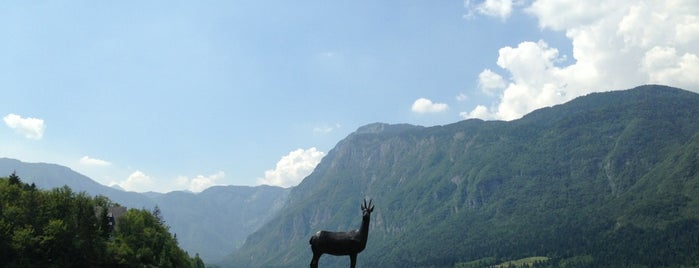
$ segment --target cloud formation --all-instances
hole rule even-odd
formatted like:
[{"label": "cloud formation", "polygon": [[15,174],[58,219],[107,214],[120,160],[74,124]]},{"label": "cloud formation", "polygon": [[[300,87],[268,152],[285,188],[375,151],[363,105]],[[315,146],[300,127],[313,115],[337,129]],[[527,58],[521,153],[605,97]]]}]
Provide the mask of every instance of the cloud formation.
[{"label": "cloud formation", "polygon": [[470,112],[461,112],[460,115],[463,119],[470,119],[475,118],[482,119],[486,120],[493,119],[491,114],[489,113],[488,108],[482,105],[479,105]]},{"label": "cloud formation", "polygon": [[328,124],[323,125],[319,125],[314,127],[313,130],[314,133],[322,134],[326,134],[330,133],[335,130],[341,128],[341,124],[337,123],[333,125],[326,125]]},{"label": "cloud formation", "polygon": [[79,161],[79,162],[81,165],[90,166],[102,167],[111,165],[111,163],[107,161],[95,158],[92,158],[88,156],[83,156]]},{"label": "cloud formation", "polygon": [[154,184],[154,179],[142,172],[137,170],[128,176],[124,181],[118,182],[114,182],[110,183],[110,186],[115,185],[115,184],[127,191],[143,192],[148,191],[153,188]]},{"label": "cloud formation", "polygon": [[435,113],[445,111],[448,107],[448,105],[444,103],[434,103],[430,100],[425,98],[418,98],[412,105],[411,109],[413,112],[420,113]]},{"label": "cloud formation", "polygon": [[282,157],[277,163],[275,169],[265,171],[265,177],[258,179],[258,183],[261,184],[271,185],[285,187],[295,186],[304,178],[310,174],[325,155],[325,153],[317,150],[314,146],[306,150],[302,149],[298,149]]},{"label": "cloud formation", "polygon": [[200,192],[212,186],[219,185],[216,181],[219,181],[225,177],[225,173],[222,171],[216,173],[208,176],[198,175],[192,178],[189,178],[185,176],[179,176],[176,180],[178,187],[187,189],[192,192]]},{"label": "cloud formation", "polygon": [[503,77],[489,69],[484,69],[479,75],[479,82],[478,84],[480,89],[485,93],[489,95],[494,95],[500,90],[506,87],[505,81]]},{"label": "cloud formation", "polygon": [[43,119],[33,118],[32,117],[24,118],[16,114],[10,113],[3,118],[6,125],[20,134],[24,135],[26,138],[31,139],[38,140],[42,139],[44,131],[46,127]]},{"label": "cloud formation", "polygon": [[470,11],[465,17],[473,17],[477,13],[484,15],[493,17],[497,17],[504,20],[508,18],[511,14],[513,10],[513,0],[486,0],[481,2],[477,4],[473,3],[469,0],[464,0],[464,6]]},{"label": "cloud formation", "polygon": [[458,94],[455,98],[457,101],[462,102],[468,100],[469,96],[464,93],[462,93],[462,92]]},{"label": "cloud formation", "polygon": [[[484,93],[498,96],[498,103],[491,107],[480,105],[470,112],[463,112],[461,116],[510,120],[519,118],[532,110],[561,103],[591,92],[631,88],[642,84],[663,84],[698,91],[699,74],[699,2],[689,0],[667,1],[661,0],[641,1],[578,1],[536,0],[523,10],[536,18],[541,28],[564,32],[573,45],[572,63],[562,66],[567,59],[559,54],[558,49],[550,47],[545,40],[524,41],[513,47],[508,46],[500,49],[497,64],[506,73],[502,74],[486,69],[479,76],[479,87]],[[501,16],[478,11],[480,15]]]}]

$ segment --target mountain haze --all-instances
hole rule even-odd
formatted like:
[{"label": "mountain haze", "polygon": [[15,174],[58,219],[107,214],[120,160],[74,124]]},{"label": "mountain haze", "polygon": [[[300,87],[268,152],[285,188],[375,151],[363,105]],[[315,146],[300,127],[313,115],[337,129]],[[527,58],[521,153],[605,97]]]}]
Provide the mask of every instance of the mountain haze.
[{"label": "mountain haze", "polygon": [[181,247],[193,255],[198,252],[200,257],[209,263],[217,262],[240,246],[248,235],[259,227],[278,211],[286,200],[289,190],[281,187],[263,186],[254,187],[242,186],[214,186],[200,193],[183,192],[157,193],[144,193],[128,192],[105,186],[67,167],[54,164],[40,163],[26,163],[14,159],[0,158],[0,174],[10,175],[14,171],[25,183],[33,184],[42,189],[51,189],[66,185],[76,192],[85,192],[93,196],[100,195],[108,197],[113,201],[130,208],[144,208],[150,210],[158,206],[166,223],[170,228],[170,232],[176,235]]},{"label": "mountain haze", "polygon": [[27,163],[14,159],[4,158],[0,158],[0,174],[6,176],[14,172],[25,182],[34,184],[41,189],[50,189],[60,187],[66,185],[76,192],[85,192],[93,196],[100,195],[107,196],[113,201],[127,207],[136,208],[153,208],[156,204],[147,197],[141,194],[134,192],[129,192],[106,186],[99,183],[86,176],[79,173],[67,167],[55,164],[45,163]]},{"label": "mountain haze", "polygon": [[[278,215],[248,237],[244,245],[222,264],[227,267],[299,267],[309,265],[311,254],[307,239],[317,230],[348,230],[358,228],[361,220],[359,207],[363,198],[374,198],[375,210],[372,216],[367,247],[358,257],[358,267],[450,267],[516,259],[534,256],[545,256],[560,264],[594,267],[639,265],[654,267],[698,264],[699,258],[699,94],[664,86],[648,85],[628,90],[589,94],[564,104],[535,111],[518,120],[506,122],[498,121],[467,120],[445,126],[423,127],[404,125],[371,124],[360,128],[336,145],[309,176],[290,192],[288,202]],[[349,258],[324,255],[320,260],[320,266],[344,267],[348,265]]]},{"label": "mountain haze", "polygon": [[200,193],[183,192],[179,191],[167,193],[153,198],[154,202],[158,205],[171,229],[185,249],[191,252],[199,252],[201,257],[208,262],[214,262],[219,261],[228,254],[242,245],[248,235],[257,229],[279,211],[286,201],[289,189],[270,186],[213,186]]}]

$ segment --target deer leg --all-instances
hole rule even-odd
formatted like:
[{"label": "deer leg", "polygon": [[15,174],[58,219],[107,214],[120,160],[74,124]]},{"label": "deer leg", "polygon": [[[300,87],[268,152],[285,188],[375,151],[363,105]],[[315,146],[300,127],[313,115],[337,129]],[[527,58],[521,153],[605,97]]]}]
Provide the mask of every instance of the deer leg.
[{"label": "deer leg", "polygon": [[357,254],[351,254],[350,257],[351,262],[351,266],[349,267],[354,268],[355,268],[356,262],[356,260]]},{"label": "deer leg", "polygon": [[310,264],[310,268],[316,268],[318,267],[318,263],[319,259],[322,254],[318,254],[314,253],[313,256],[313,258]]}]

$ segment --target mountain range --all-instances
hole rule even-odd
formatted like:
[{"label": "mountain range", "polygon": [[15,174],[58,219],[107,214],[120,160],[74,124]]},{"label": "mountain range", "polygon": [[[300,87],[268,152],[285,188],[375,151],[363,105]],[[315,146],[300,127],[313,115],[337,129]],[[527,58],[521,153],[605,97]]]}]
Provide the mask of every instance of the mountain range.
[{"label": "mountain range", "polygon": [[[312,256],[308,240],[318,230],[349,230],[358,228],[361,221],[360,205],[363,198],[372,198],[376,207],[371,219],[367,248],[358,256],[358,267],[480,267],[530,257],[543,257],[551,267],[661,267],[699,264],[699,95],[685,90],[657,85],[648,85],[626,90],[590,94],[560,105],[534,111],[520,119],[506,122],[471,119],[443,126],[425,127],[376,123],[361,127],[336,145],[309,176],[291,190],[288,201],[275,217],[249,236],[243,246],[225,260],[224,267],[299,267],[308,265]],[[322,256],[319,267],[345,267],[350,263],[347,257]]]},{"label": "mountain range", "polygon": [[100,195],[107,196],[113,201],[127,207],[153,209],[157,206],[161,210],[161,214],[172,232],[176,235],[181,247],[193,255],[197,252],[203,260],[210,263],[217,262],[241,246],[247,236],[259,227],[279,210],[286,200],[289,189],[267,186],[250,187],[246,186],[216,186],[199,193],[177,191],[163,194],[159,193],[139,193],[125,191],[105,186],[67,167],[54,164],[40,163],[27,163],[7,158],[0,158],[0,174],[8,175],[14,172],[26,183],[33,183],[41,189],[51,189],[66,185],[76,192],[85,192],[93,196]]},{"label": "mountain range", "polygon": [[[589,94],[563,104],[537,110],[513,121],[487,121],[472,119],[441,126],[426,127],[403,124],[374,123],[361,127],[338,143],[300,184],[294,188],[218,186],[197,194],[186,192],[137,194],[102,186],[64,167],[48,164],[29,164],[9,159],[0,159],[0,172],[10,173],[14,170],[23,180],[44,188],[67,185],[78,191],[105,195],[122,204],[137,208],[158,206],[183,248],[191,253],[198,252],[209,263],[221,259],[222,267],[300,267],[309,265],[311,254],[308,239],[318,230],[350,230],[360,228],[362,199],[372,199],[376,209],[372,213],[367,247],[358,257],[359,267],[486,267],[508,261],[536,257],[539,267],[664,267],[699,266],[699,94],[667,86],[645,85],[633,89]],[[327,256],[320,258],[321,267],[347,267],[350,258]]]}]

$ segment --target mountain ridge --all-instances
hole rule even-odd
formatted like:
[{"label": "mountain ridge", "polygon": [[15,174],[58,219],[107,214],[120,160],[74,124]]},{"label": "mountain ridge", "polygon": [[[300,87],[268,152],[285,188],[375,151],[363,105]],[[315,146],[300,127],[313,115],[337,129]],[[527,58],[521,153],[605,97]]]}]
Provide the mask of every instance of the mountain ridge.
[{"label": "mountain ridge", "polygon": [[103,185],[86,176],[75,171],[65,166],[49,163],[27,163],[16,159],[6,158],[0,158],[0,172],[8,174],[15,172],[26,182],[31,183],[35,183],[39,188],[46,189],[50,189],[60,187],[67,185],[77,192],[84,191],[92,195],[102,195],[110,197],[111,200],[125,206],[135,208],[152,208],[155,204],[150,201],[150,199],[138,193],[121,190]]},{"label": "mountain ridge", "polygon": [[[560,262],[586,261],[581,266],[612,266],[625,265],[670,266],[697,262],[699,255],[690,248],[699,246],[699,235],[679,237],[674,233],[699,233],[699,200],[699,176],[695,171],[699,161],[699,95],[680,89],[656,85],[647,85],[627,90],[590,94],[556,106],[540,109],[513,121],[466,120],[449,125],[430,127],[413,127],[373,124],[360,128],[338,143],[319,164],[313,172],[291,191],[287,205],[277,216],[248,237],[242,248],[227,258],[223,265],[229,267],[278,267],[307,265],[311,258],[307,243],[308,237],[317,230],[348,230],[357,228],[360,200],[366,197],[373,198],[377,208],[373,214],[368,245],[359,258],[359,265],[371,267],[452,267],[458,263],[494,258],[508,260],[534,256],[549,256]],[[321,257],[321,265],[334,267],[347,266],[345,258]],[[626,248],[629,243],[659,253],[653,256],[639,255],[642,250]],[[684,243],[690,243],[688,248],[679,247]]]}]

